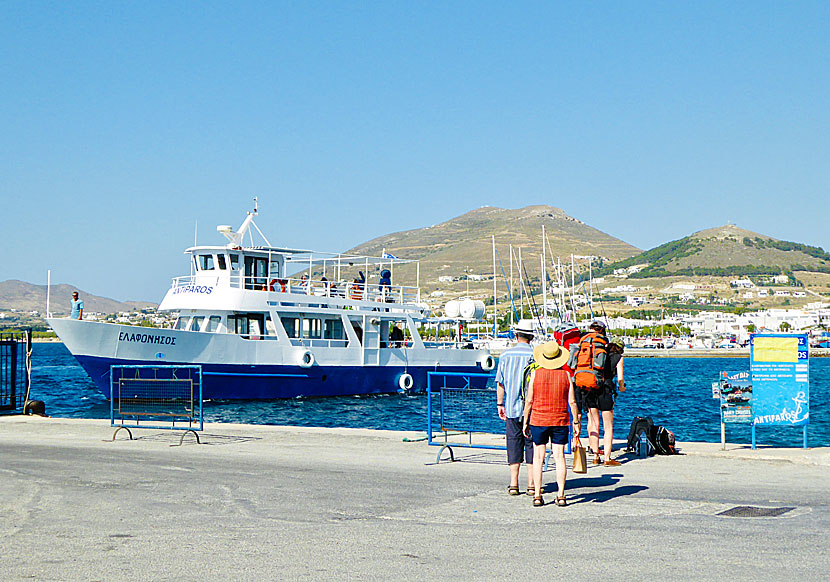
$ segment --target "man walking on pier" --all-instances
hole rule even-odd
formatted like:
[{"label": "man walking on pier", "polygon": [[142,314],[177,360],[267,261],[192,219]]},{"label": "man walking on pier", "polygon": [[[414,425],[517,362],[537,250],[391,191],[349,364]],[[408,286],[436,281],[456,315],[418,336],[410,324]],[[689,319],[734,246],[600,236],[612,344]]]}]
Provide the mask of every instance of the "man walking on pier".
[{"label": "man walking on pier", "polygon": [[518,344],[504,352],[500,357],[496,374],[497,392],[497,408],[499,417],[506,422],[506,435],[507,457],[510,470],[509,495],[519,495],[518,477],[523,455],[528,468],[528,495],[535,495],[535,489],[531,469],[533,458],[533,444],[531,439],[526,438],[523,432],[522,421],[524,405],[521,399],[521,388],[523,372],[533,354],[530,344],[534,333],[531,325],[526,322],[521,322],[513,328]]}]

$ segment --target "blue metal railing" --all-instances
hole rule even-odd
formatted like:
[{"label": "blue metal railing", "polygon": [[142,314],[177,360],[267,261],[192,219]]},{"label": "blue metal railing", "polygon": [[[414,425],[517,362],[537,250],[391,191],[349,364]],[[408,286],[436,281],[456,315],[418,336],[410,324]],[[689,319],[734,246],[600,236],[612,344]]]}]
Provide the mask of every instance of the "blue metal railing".
[{"label": "blue metal railing", "polygon": [[[450,452],[450,459],[454,460],[453,447],[477,449],[506,450],[506,445],[480,444],[471,442],[473,433],[496,434],[492,417],[496,400],[496,388],[479,388],[474,385],[494,384],[495,374],[446,372],[427,372],[427,441],[429,445],[441,447],[435,461],[439,463],[444,449]],[[449,442],[449,436],[467,435],[467,442]],[[571,454],[572,428],[569,428],[569,436],[566,453]],[[436,432],[441,433],[444,437],[439,440],[434,437]],[[547,450],[545,468],[552,451]],[[435,425],[436,414],[438,430],[434,430]],[[456,385],[448,386],[448,381]],[[485,377],[488,382],[481,382]]]}]

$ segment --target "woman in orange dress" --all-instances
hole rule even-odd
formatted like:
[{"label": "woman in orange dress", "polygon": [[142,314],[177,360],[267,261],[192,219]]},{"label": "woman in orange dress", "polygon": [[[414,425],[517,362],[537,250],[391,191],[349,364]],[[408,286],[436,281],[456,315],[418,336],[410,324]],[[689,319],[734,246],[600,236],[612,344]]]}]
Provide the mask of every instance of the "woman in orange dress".
[{"label": "woman in orange dress", "polygon": [[[534,361],[540,366],[531,375],[525,404],[524,419],[525,434],[532,438],[534,445],[533,478],[538,487],[532,504],[538,508],[544,505],[542,495],[542,471],[548,442],[552,442],[558,488],[556,505],[563,507],[567,505],[565,497],[566,468],[564,452],[572,420],[578,417],[573,383],[570,374],[561,368],[568,361],[569,353],[560,347],[557,342],[551,341],[534,348]],[[574,432],[574,447],[580,444],[578,433]]]}]

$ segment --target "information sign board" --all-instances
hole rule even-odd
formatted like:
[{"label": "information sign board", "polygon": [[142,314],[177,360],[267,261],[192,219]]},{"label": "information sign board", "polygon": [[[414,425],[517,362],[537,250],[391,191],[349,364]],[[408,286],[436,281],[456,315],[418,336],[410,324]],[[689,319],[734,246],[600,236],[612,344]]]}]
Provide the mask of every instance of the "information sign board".
[{"label": "information sign board", "polygon": [[806,448],[806,427],[809,422],[809,348],[807,334],[755,334],[750,337],[750,367],[752,378],[753,394],[752,403],[753,447],[755,443],[755,426],[804,426],[804,444]]},{"label": "information sign board", "polygon": [[750,423],[753,419],[751,406],[753,393],[752,383],[750,373],[746,371],[740,372],[721,372],[719,393],[720,397],[722,423]]}]

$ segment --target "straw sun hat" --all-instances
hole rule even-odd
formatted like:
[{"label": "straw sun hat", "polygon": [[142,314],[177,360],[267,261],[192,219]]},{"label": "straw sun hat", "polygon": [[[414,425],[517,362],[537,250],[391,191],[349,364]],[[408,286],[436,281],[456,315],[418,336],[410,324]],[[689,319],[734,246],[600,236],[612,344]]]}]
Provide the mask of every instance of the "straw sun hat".
[{"label": "straw sun hat", "polygon": [[557,369],[562,367],[569,359],[569,352],[558,345],[557,341],[550,341],[534,347],[533,355],[535,362],[543,368],[550,369]]}]

